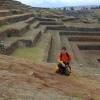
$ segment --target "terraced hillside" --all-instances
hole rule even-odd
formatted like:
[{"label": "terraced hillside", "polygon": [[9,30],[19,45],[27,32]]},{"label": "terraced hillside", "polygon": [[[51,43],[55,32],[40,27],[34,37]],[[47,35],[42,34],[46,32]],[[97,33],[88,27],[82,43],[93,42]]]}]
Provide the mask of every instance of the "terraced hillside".
[{"label": "terraced hillside", "polygon": [[[17,1],[9,0],[0,0],[0,53],[4,55],[0,55],[0,87],[1,85],[0,92],[0,100],[42,100],[57,100],[62,100],[60,99],[67,100],[99,100],[100,98],[100,41],[100,25],[99,14],[100,10],[91,11],[88,15],[84,17],[83,13],[87,14],[86,12],[82,12],[80,16],[65,15],[61,10],[34,8],[23,4]],[[71,54],[72,58],[71,67],[72,65],[72,73],[70,77],[66,77],[55,74],[57,60],[56,60],[62,46],[67,46],[67,51]],[[68,12],[67,14],[72,12]],[[92,16],[91,14],[92,11]]]}]

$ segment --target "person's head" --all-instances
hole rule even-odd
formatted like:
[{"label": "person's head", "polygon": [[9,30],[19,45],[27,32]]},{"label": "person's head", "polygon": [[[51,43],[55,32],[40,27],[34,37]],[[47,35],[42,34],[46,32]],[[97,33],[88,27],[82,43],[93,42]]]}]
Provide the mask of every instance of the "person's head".
[{"label": "person's head", "polygon": [[61,49],[61,53],[64,53],[62,54],[66,53],[66,49],[67,51],[66,47],[62,47]]}]

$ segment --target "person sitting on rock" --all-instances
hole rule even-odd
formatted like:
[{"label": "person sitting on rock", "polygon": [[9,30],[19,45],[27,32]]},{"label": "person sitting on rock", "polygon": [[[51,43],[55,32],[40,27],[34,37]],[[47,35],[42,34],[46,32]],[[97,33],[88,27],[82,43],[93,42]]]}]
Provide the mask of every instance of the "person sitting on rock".
[{"label": "person sitting on rock", "polygon": [[58,58],[58,62],[59,62],[58,66],[58,70],[55,72],[63,75],[68,75],[69,76],[71,72],[71,68],[70,65],[69,65],[71,60],[71,56],[67,53],[67,51],[66,47],[62,47],[61,52]]}]

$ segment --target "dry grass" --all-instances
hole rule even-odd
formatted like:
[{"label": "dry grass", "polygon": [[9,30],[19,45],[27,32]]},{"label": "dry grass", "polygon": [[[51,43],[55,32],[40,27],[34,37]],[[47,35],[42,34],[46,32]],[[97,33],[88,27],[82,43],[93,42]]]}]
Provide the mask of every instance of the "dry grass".
[{"label": "dry grass", "polygon": [[66,77],[68,76],[63,76],[56,74],[55,73],[53,70],[55,66],[53,66],[49,67],[47,67],[51,65],[45,64],[37,64],[33,63],[29,60],[13,58],[14,57],[9,57],[1,55],[0,56],[0,99],[2,98],[5,100],[5,99],[10,100],[33,100],[34,97],[34,100],[62,100],[60,99],[67,100],[99,100],[100,98],[100,81],[93,80],[88,78],[89,77],[83,77],[75,73],[76,70],[74,69],[71,75],[72,76]]}]

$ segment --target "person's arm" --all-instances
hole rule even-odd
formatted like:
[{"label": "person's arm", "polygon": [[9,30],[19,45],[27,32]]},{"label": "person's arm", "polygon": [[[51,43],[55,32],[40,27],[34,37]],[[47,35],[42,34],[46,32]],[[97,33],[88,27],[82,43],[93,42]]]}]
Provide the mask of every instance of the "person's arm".
[{"label": "person's arm", "polygon": [[63,62],[63,61],[58,60],[58,63],[61,63],[64,67],[65,65]]},{"label": "person's arm", "polygon": [[62,63],[62,61],[60,61],[60,55],[57,56],[57,61],[58,63]]},{"label": "person's arm", "polygon": [[63,61],[60,60],[60,56],[57,56],[57,62],[62,64],[64,67],[65,65],[63,62]]},{"label": "person's arm", "polygon": [[70,62],[72,58],[70,54],[69,55],[69,62]]}]

